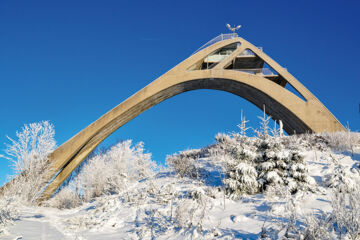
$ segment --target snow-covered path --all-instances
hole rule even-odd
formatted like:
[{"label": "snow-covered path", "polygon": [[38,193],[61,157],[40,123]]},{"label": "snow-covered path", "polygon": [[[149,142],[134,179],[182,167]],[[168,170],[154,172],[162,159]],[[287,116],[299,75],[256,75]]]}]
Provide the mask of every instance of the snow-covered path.
[{"label": "snow-covered path", "polygon": [[58,240],[65,239],[73,239],[66,236],[54,226],[53,222],[54,220],[52,216],[53,211],[47,211],[42,208],[37,209],[35,208],[23,208],[19,216],[19,220],[16,220],[13,225],[8,228],[9,235],[0,239],[10,240],[17,239],[31,239],[35,240],[42,239],[40,240],[51,239]]}]

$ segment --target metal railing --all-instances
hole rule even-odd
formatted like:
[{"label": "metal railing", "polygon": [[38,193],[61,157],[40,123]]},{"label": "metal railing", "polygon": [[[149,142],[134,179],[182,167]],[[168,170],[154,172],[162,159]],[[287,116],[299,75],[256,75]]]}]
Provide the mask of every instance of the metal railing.
[{"label": "metal railing", "polygon": [[[231,39],[238,37],[237,33],[231,33],[227,34],[221,34],[218,36],[212,39],[203,45],[192,54],[193,55],[198,52],[205,48],[218,42],[226,40]],[[255,55],[251,50],[248,49],[244,51],[238,56],[255,56]],[[256,47],[261,51],[263,51],[263,48],[261,47]]]},{"label": "metal railing", "polygon": [[228,34],[221,34],[218,36],[214,38],[208,42],[206,43],[194,52],[192,55],[211,45],[217,42],[225,40],[232,39],[237,37],[239,36],[235,33],[230,33]]}]

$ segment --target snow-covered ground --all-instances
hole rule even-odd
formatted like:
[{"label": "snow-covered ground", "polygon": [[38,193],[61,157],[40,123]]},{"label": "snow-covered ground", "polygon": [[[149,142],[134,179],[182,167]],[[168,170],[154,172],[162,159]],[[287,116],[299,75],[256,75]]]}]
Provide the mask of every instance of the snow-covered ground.
[{"label": "snow-covered ground", "polygon": [[198,158],[197,163],[201,170],[208,172],[196,178],[180,177],[170,169],[165,169],[159,172],[153,177],[134,183],[121,193],[102,196],[73,209],[60,209],[48,207],[17,207],[18,214],[16,220],[6,226],[1,232],[0,239],[128,239],[258,239],[262,237],[270,239],[284,238],[286,229],[292,217],[296,215],[295,225],[300,228],[305,225],[304,216],[309,215],[314,215],[331,212],[332,189],[329,184],[344,181],[350,186],[359,180],[360,149],[356,149],[352,152],[339,152],[328,149],[322,150],[314,149],[302,151],[310,175],[316,182],[312,191],[299,191],[292,195],[277,192],[280,188],[269,189],[267,192],[250,195],[245,194],[238,199],[233,200],[225,196],[221,180],[222,176],[221,169],[206,157]]}]

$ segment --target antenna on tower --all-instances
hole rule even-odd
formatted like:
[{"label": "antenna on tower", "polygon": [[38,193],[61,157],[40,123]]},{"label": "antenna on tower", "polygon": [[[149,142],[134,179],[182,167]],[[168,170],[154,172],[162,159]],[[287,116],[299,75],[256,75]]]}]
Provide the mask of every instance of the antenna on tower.
[{"label": "antenna on tower", "polygon": [[233,32],[234,36],[236,34],[235,31],[239,30],[241,27],[241,25],[234,26],[236,25],[233,26],[235,27],[231,27],[231,25],[227,23],[226,26],[229,30]]}]

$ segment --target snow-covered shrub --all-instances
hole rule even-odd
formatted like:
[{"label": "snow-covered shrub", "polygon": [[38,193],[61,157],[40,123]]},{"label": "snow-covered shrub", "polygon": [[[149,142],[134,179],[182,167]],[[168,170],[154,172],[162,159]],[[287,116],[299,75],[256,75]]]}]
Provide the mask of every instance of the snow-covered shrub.
[{"label": "snow-covered shrub", "polygon": [[330,133],[328,132],[324,132],[318,135],[327,140],[328,146],[336,150],[353,152],[356,148],[360,148],[360,133],[358,132],[352,132],[348,130],[349,131],[342,131]]},{"label": "snow-covered shrub", "polygon": [[5,157],[9,160],[16,175],[7,186],[5,190],[7,195],[16,196],[25,203],[33,203],[44,184],[44,173],[48,166],[47,157],[56,147],[54,126],[47,121],[41,121],[43,122],[27,124],[20,130],[16,132],[17,139],[8,138],[10,143],[6,144]]},{"label": "snow-covered shrub", "polygon": [[332,230],[333,224],[331,220],[331,215],[327,214],[313,215],[315,214],[308,216],[307,216],[305,220],[306,227],[298,234],[300,239],[315,240],[321,240],[336,239],[336,236]]},{"label": "snow-covered shrub", "polygon": [[[77,176],[75,176],[71,184],[66,187],[77,193],[83,201],[88,201],[99,196],[119,193],[127,188],[128,184],[150,177],[154,174],[155,163],[151,159],[151,153],[145,153],[142,141],[133,147],[131,139],[119,143],[90,157],[82,168]],[[66,192],[57,194],[52,201],[54,202],[58,201],[59,203],[54,205],[62,206],[62,202],[67,201],[63,198],[69,195],[69,191],[67,189]]]},{"label": "snow-covered shrub", "polygon": [[349,131],[327,132],[317,133],[309,134],[309,133],[298,135],[294,135],[288,138],[288,140],[296,141],[300,144],[298,145],[304,147],[308,150],[312,150],[316,149],[322,151],[326,151],[331,149],[338,151],[345,151],[353,153],[356,152],[360,152],[360,132],[353,132]]},{"label": "snow-covered shrub", "polygon": [[308,151],[317,150],[323,152],[329,150],[329,144],[328,140],[319,134],[309,133],[304,133],[306,134],[297,135],[293,135],[288,138],[289,140],[286,145],[286,147],[290,148],[292,146],[296,145],[302,148],[302,150],[310,150]]},{"label": "snow-covered shrub", "polygon": [[47,204],[52,207],[58,208],[61,209],[70,209],[78,206],[81,204],[81,200],[78,194],[69,188],[68,187],[61,189],[56,195],[56,197],[50,199]]},{"label": "snow-covered shrub", "polygon": [[217,136],[218,143],[212,147],[218,150],[207,150],[210,154],[210,158],[220,158],[215,155],[226,155],[226,158],[222,157],[224,161],[226,175],[224,182],[228,194],[232,197],[237,198],[243,193],[252,194],[262,192],[272,185],[286,186],[290,192],[294,193],[300,189],[306,189],[315,182],[308,174],[303,157],[294,145],[292,150],[285,148],[283,141],[288,142],[287,137],[273,137],[269,135],[261,134],[260,137],[247,137],[237,134],[228,135],[224,134]]},{"label": "snow-covered shrub", "polygon": [[0,237],[6,230],[6,226],[13,222],[16,218],[17,220],[18,215],[17,208],[16,210],[14,199],[7,197],[2,197],[0,200]]},{"label": "snow-covered shrub", "polygon": [[201,150],[197,149],[192,150],[182,151],[177,154],[172,154],[174,155],[167,156],[166,161],[167,165],[171,167],[174,171],[182,177],[194,177],[192,178],[198,177],[199,174],[196,160],[201,156]]},{"label": "snow-covered shrub", "polygon": [[343,191],[343,187],[338,187],[333,191],[331,205],[333,210],[329,213],[324,212],[320,212],[317,214],[312,214],[305,217],[305,228],[299,225],[292,228],[294,234],[293,238],[298,239],[307,239],[311,240],[322,239],[345,239],[358,240],[360,237],[360,190],[359,186],[352,192],[347,193]]},{"label": "snow-covered shrub", "polygon": [[359,239],[360,235],[360,187],[357,186],[352,192],[348,193],[344,193],[341,187],[337,188],[334,192],[331,204],[333,209],[332,218],[334,222],[335,229],[339,234],[341,236],[345,236],[349,239]]},{"label": "snow-covered shrub", "polygon": [[177,225],[185,230],[188,230],[192,228],[198,228],[201,232],[203,229],[203,223],[208,206],[207,205],[207,201],[203,198],[199,198],[201,199],[184,199],[179,202],[177,207],[175,211],[175,217]]},{"label": "snow-covered shrub", "polygon": [[359,169],[346,167],[340,164],[337,164],[333,170],[331,174],[327,175],[325,178],[325,182],[328,187],[341,189],[341,191],[348,192],[353,192],[360,183],[360,174]]},{"label": "snow-covered shrub", "polygon": [[[313,240],[320,240],[337,239],[335,232],[333,230],[333,220],[331,214],[320,211],[316,214],[312,213],[306,216],[301,216],[297,211],[295,206],[294,201],[289,201],[291,202],[287,204],[287,208],[285,212],[287,215],[288,220],[279,231],[284,231],[283,239],[290,239]],[[280,233],[277,237],[281,236]]]},{"label": "snow-covered shrub", "polygon": [[233,160],[231,164],[227,173],[227,177],[224,181],[225,185],[227,186],[227,190],[229,194],[234,194],[239,196],[243,193],[252,194],[259,192],[259,184],[257,180],[258,174],[255,168],[250,164],[243,162],[237,164]]},{"label": "snow-covered shrub", "polygon": [[279,132],[274,136],[269,135],[268,118],[264,117],[261,129],[256,137],[247,137],[244,133],[245,125],[240,126],[243,132],[228,134],[220,133],[215,136],[216,143],[200,150],[189,150],[174,155],[167,158],[168,165],[174,169],[181,177],[185,176],[193,178],[204,178],[202,166],[199,165],[199,158],[206,158],[209,166],[222,166],[219,174],[224,176],[223,181],[226,193],[231,197],[236,198],[243,194],[254,194],[266,191],[269,186],[285,186],[289,192],[294,193],[300,190],[306,190],[311,189],[315,182],[313,178],[309,176],[304,157],[301,153],[308,143],[302,138],[291,136],[284,136]]}]

